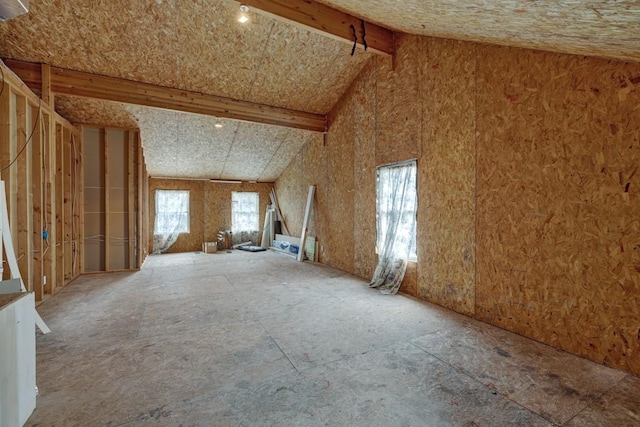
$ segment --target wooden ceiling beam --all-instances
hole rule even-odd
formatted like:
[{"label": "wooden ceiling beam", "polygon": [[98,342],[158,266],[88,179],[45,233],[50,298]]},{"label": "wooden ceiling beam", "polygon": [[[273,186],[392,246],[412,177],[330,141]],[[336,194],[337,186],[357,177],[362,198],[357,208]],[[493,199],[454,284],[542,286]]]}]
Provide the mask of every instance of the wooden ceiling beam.
[{"label": "wooden ceiling beam", "polygon": [[[201,114],[213,116],[320,132],[326,131],[326,116],[319,114],[305,112],[210,95],[140,82],[55,67],[50,67],[51,92],[55,94],[84,97]],[[3,59],[6,65],[33,90],[42,91],[42,64],[8,59]]]},{"label": "wooden ceiling beam", "polygon": [[363,47],[362,28],[364,22],[366,36],[365,38],[369,49],[378,54],[394,55],[394,36],[391,30],[369,22],[312,0],[241,0],[242,4],[275,17],[284,19],[294,24],[317,33],[350,43],[354,41],[352,25],[356,32],[358,45]]}]

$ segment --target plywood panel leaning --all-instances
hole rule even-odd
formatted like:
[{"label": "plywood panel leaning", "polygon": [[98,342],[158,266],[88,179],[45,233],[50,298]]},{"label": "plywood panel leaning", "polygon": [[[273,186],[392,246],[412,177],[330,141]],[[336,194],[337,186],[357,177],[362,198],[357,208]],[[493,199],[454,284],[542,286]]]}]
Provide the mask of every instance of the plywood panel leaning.
[{"label": "plywood panel leaning", "polygon": [[640,224],[640,176],[637,172],[640,161],[640,65],[480,45],[478,87],[478,259],[477,314],[480,319],[600,362],[640,374]]}]

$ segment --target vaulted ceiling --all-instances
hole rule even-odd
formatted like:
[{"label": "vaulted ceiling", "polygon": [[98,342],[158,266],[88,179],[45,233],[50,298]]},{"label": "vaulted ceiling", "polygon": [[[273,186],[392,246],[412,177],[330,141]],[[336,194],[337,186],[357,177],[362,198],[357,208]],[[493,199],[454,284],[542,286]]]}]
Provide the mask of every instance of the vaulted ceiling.
[{"label": "vaulted ceiling", "polygon": [[[0,23],[0,56],[201,93],[305,112],[327,114],[374,53],[358,49],[353,57],[349,44],[251,9],[248,24],[238,24],[239,3],[231,0],[187,1],[166,0],[30,0],[30,14]],[[636,61],[640,61],[640,8],[635,0],[593,1],[558,0],[553,2],[530,0],[396,0],[316,0],[319,4],[338,9],[395,31]],[[56,106],[59,112],[73,122],[140,128],[150,174],[157,176],[192,177],[274,181],[302,145],[319,137],[319,133],[222,118],[223,129],[214,128],[216,118],[72,96],[56,96]],[[282,4],[292,8],[303,7],[313,1],[247,0],[249,5]]]},{"label": "vaulted ceiling", "polygon": [[[189,1],[167,0],[64,0],[32,0],[29,14],[0,24],[0,56],[115,77],[301,111],[326,114],[373,55],[360,50],[352,57],[349,45],[264,15],[250,12],[250,21],[243,25],[237,22],[239,3],[228,0]],[[169,112],[147,107],[135,107],[113,102],[58,95],[56,102],[57,110],[72,122],[140,128],[149,172],[153,176],[236,179],[274,181],[307,140],[320,137],[318,133],[234,120],[222,120],[223,129],[214,128],[215,118],[186,113]]]}]

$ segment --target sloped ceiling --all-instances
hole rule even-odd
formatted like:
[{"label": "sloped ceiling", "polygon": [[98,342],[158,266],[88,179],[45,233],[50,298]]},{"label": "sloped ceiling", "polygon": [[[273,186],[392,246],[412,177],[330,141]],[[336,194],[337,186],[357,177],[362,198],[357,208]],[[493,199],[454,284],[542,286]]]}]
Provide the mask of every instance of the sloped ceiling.
[{"label": "sloped ceiling", "polygon": [[350,13],[400,32],[552,51],[633,61],[640,61],[640,3],[636,0],[592,0],[588,1],[562,0],[403,0],[396,1],[379,0],[318,0],[318,2]]},{"label": "sloped ceiling", "polygon": [[[230,0],[187,1],[175,0],[32,0],[30,14],[0,24],[0,56],[106,75],[292,109],[323,114],[330,110],[372,56],[360,50],[351,58],[349,45],[252,11],[248,25],[238,24],[239,2]],[[398,31],[410,33],[636,61],[640,61],[640,10],[637,0],[552,1],[520,0],[367,0],[317,0],[322,3]],[[153,175],[234,179],[274,180],[304,143],[314,139],[313,133],[226,120],[222,130],[212,128],[213,119],[194,115],[71,97],[59,97],[56,102],[59,112],[73,122],[140,128],[149,169]]]},{"label": "sloped ceiling", "polygon": [[[328,112],[371,57],[369,53],[359,51],[352,57],[349,45],[256,13],[250,13],[250,22],[244,25],[238,24],[239,3],[228,0],[188,1],[170,0],[33,0],[29,14],[0,24],[0,56],[171,87],[296,110],[323,114]],[[201,133],[202,125],[216,120],[191,114],[163,113],[158,110],[80,98],[60,97],[57,101],[57,110],[72,122],[120,126],[139,125],[149,171],[152,175],[238,179],[274,180],[303,144],[312,137],[314,133],[226,120],[222,131],[211,135],[208,153],[204,153],[205,139]],[[217,162],[203,162],[203,153]],[[219,160],[224,159],[224,169],[220,169]],[[177,122],[182,130],[176,135]]]}]

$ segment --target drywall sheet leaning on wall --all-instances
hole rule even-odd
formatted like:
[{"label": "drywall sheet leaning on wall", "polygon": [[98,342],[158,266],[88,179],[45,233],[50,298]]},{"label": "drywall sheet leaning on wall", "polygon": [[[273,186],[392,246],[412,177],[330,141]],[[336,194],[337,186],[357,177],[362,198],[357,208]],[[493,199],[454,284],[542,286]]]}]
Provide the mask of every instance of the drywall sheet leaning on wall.
[{"label": "drywall sheet leaning on wall", "polygon": [[477,314],[480,319],[600,362],[640,374],[640,173],[640,64],[630,64],[571,56],[479,45],[478,105],[478,245]]}]

